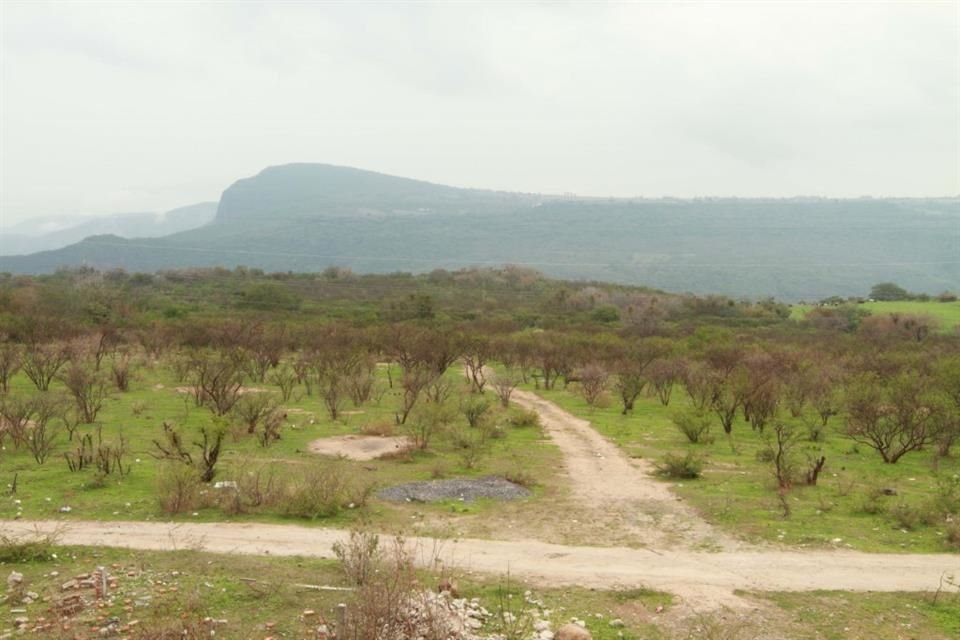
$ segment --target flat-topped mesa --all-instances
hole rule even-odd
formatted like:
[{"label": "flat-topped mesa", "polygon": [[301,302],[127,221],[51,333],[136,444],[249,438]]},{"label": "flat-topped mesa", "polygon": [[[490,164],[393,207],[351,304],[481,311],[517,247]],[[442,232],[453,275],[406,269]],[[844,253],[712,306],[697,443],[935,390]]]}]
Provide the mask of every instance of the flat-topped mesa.
[{"label": "flat-topped mesa", "polygon": [[266,168],[255,176],[238,180],[225,190],[220,200],[216,223],[263,222],[265,217],[303,219],[334,216],[407,215],[440,213],[446,214],[494,212],[509,207],[529,206],[533,195],[459,188],[348,167],[314,163],[297,163]]}]

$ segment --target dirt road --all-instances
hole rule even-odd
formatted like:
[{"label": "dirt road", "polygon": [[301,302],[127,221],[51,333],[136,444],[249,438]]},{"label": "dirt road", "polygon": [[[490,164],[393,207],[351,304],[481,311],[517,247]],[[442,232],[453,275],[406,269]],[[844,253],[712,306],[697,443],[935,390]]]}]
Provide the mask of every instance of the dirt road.
[{"label": "dirt road", "polygon": [[[614,547],[573,547],[533,541],[516,541],[411,539],[423,564],[430,564],[435,556],[462,570],[494,574],[507,574],[541,585],[579,585],[598,588],[648,587],[676,593],[686,602],[701,605],[737,605],[733,590],[782,591],[825,589],[860,591],[915,591],[936,589],[943,572],[960,576],[960,555],[886,555],[844,551],[828,552],[742,551],[715,553],[684,550],[660,551]],[[6,522],[0,525],[0,533],[19,535],[62,528],[61,541],[66,544],[96,545],[163,550],[191,548],[220,553],[332,557],[331,545],[346,535],[343,530],[249,523],[180,523],[45,521],[41,522]]]},{"label": "dirt road", "polygon": [[645,460],[630,460],[621,449],[598,433],[587,421],[578,418],[531,392],[515,390],[511,399],[518,405],[537,412],[546,432],[562,452],[564,460],[564,475],[569,479],[577,520],[587,526],[595,527],[604,541],[617,541],[622,545],[661,548],[678,546],[697,549],[728,550],[745,548],[739,541],[716,530],[671,492],[668,485],[652,477],[653,466]]}]

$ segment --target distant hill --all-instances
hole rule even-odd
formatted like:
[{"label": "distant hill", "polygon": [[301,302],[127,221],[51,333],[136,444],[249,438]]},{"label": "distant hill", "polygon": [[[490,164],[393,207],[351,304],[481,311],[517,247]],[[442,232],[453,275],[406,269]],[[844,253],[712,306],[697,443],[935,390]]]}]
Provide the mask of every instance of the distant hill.
[{"label": "distant hill", "polygon": [[0,230],[0,255],[9,256],[20,255],[62,248],[94,235],[111,234],[128,238],[159,237],[198,227],[211,222],[216,214],[217,203],[206,202],[183,207],[162,213],[133,213],[82,217],[66,216],[26,221]]},{"label": "distant hill", "polygon": [[62,249],[25,256],[0,258],[0,272],[45,273],[70,264],[143,271],[194,266],[250,266],[272,271],[318,271],[334,264],[361,272],[424,271],[473,265],[526,264],[556,277],[642,284],[668,290],[756,297],[773,296],[786,300],[817,299],[832,295],[865,295],[874,283],[891,280],[910,290],[929,293],[960,289],[960,199],[628,199],[576,198],[455,188],[348,168],[314,164],[272,167],[253,177],[237,181],[223,193],[214,221],[205,226],[155,239],[96,236]]}]

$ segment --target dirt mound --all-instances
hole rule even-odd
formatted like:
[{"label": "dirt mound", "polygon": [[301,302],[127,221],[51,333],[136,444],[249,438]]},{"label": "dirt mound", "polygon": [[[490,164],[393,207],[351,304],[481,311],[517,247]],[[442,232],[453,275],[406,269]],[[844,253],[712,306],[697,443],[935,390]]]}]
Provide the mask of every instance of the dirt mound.
[{"label": "dirt mound", "polygon": [[387,454],[396,452],[411,445],[409,439],[405,437],[390,437],[351,435],[324,438],[312,441],[308,446],[308,450],[313,453],[332,456],[342,456],[354,460],[371,460]]},{"label": "dirt mound", "polygon": [[500,500],[511,500],[530,496],[530,490],[500,477],[491,476],[482,478],[464,478],[445,480],[436,480],[407,483],[386,488],[377,494],[381,499],[397,502],[433,502],[453,499],[469,502],[479,498],[488,498]]}]

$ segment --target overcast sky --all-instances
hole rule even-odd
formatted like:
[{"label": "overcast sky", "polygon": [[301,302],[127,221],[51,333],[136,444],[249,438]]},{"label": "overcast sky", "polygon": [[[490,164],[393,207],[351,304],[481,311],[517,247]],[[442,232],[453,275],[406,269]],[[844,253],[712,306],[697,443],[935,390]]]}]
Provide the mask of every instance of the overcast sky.
[{"label": "overcast sky", "polygon": [[5,222],[49,214],[161,210],[218,197],[230,183],[270,165],[306,161],[342,164],[453,185],[531,191],[626,196],[948,195],[960,193],[960,3],[946,2],[553,4],[287,3],[48,3],[0,1],[2,28],[0,214]]}]

